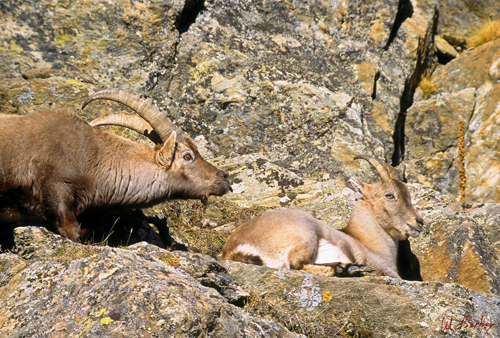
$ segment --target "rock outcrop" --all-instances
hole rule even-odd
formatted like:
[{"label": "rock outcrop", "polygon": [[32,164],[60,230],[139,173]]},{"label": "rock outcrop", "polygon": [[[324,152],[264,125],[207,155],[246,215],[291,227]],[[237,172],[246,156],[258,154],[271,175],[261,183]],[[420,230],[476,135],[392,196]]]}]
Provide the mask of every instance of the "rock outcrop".
[{"label": "rock outcrop", "polygon": [[[470,337],[497,336],[500,319],[500,296],[480,294],[458,284],[434,282],[408,282],[387,277],[353,278],[346,279],[319,277],[299,271],[266,268],[225,261],[219,262],[206,255],[176,251],[170,252],[142,242],[132,246],[119,248],[80,245],[38,227],[16,228],[17,253],[0,254],[0,335],[5,336],[55,337],[123,337],[164,337],[168,336],[185,337],[213,336],[248,337],[298,337],[297,332],[313,337],[328,336],[373,337],[446,337],[458,334]],[[245,302],[245,311],[239,307]]]},{"label": "rock outcrop", "polygon": [[450,193],[455,196],[459,197],[458,176],[458,124],[461,119],[466,126],[465,151],[465,164],[467,180],[466,189],[466,203],[498,202],[500,197],[499,183],[500,179],[498,172],[500,158],[498,121],[500,94],[500,38],[465,52],[448,64],[437,67],[432,76],[436,89],[427,100],[417,96],[416,103],[408,110],[407,126],[408,148],[407,165],[408,180],[423,183],[440,191]]},{"label": "rock outcrop", "polygon": [[75,244],[66,239],[48,232],[42,228],[16,228],[19,256],[12,254],[0,254],[0,336],[56,337],[100,337],[104,336],[147,337],[173,336],[184,337],[215,336],[235,336],[260,337],[264,331],[271,336],[296,337],[274,321],[254,317],[229,304],[225,298],[214,289],[205,287],[178,267],[180,259],[163,250],[156,258],[141,252],[140,247],[124,249],[87,246]]}]

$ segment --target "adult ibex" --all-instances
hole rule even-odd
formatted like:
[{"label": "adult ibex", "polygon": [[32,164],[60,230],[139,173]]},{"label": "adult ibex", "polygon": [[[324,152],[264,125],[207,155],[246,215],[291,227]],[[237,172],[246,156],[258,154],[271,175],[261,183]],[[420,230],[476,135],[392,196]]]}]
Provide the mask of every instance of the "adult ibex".
[{"label": "adult ibex", "polygon": [[238,227],[223,246],[222,259],[262,265],[269,267],[280,268],[302,269],[315,274],[331,276],[352,276],[369,274],[384,275],[399,278],[397,263],[398,241],[405,241],[411,236],[417,236],[423,230],[423,219],[413,207],[408,187],[397,178],[392,168],[372,157],[362,155],[355,158],[367,160],[375,169],[382,180],[373,184],[366,184],[354,178],[349,179],[351,183],[362,195],[356,206],[347,226],[340,230],[329,227],[305,211],[291,209],[275,211],[251,220]]},{"label": "adult ibex", "polygon": [[[0,221],[12,222],[33,218],[54,222],[60,233],[75,242],[80,241],[80,227],[76,217],[85,210],[108,209],[123,206],[138,208],[151,206],[169,199],[199,199],[206,205],[210,195],[220,196],[231,190],[227,173],[218,169],[204,160],[198,151],[195,143],[188,137],[183,137],[174,127],[171,121],[161,113],[151,101],[121,90],[103,90],[92,95],[83,103],[83,108],[89,103],[98,99],[112,100],[126,105],[138,114],[118,113],[96,119],[90,125],[68,109],[58,108],[42,110],[25,116],[0,115]],[[102,124],[113,124],[125,126],[144,134],[157,144],[153,149],[132,141],[106,132],[94,127]]]}]

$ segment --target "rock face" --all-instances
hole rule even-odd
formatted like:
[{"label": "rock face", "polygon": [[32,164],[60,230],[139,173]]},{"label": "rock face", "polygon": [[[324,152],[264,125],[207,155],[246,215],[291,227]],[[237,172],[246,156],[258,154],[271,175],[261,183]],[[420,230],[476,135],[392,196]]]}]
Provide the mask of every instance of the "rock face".
[{"label": "rock face", "polygon": [[500,296],[500,241],[498,225],[498,212],[500,205],[496,204],[470,205],[464,207],[460,204],[450,200],[449,196],[440,194],[421,185],[412,185],[412,192],[417,209],[426,222],[425,231],[417,238],[412,239],[412,249],[419,259],[423,281],[431,280],[446,283],[458,283],[466,286],[477,292],[484,293],[494,293]]},{"label": "rock face", "polygon": [[[413,66],[412,51],[404,44],[411,39],[403,31],[400,36],[390,36],[398,8],[396,1],[369,4],[340,2],[333,5],[318,3],[253,2],[244,5],[227,1],[149,3],[145,2],[102,4],[87,2],[60,4],[40,3],[36,9],[8,1],[1,4],[8,21],[2,56],[5,60],[3,74],[10,79],[23,74],[24,79],[15,84],[7,82],[5,111],[24,112],[55,102],[81,102],[82,97],[97,89],[94,85],[144,90],[154,96],[160,106],[169,109],[173,118],[185,131],[198,137],[198,142],[207,142],[207,152],[228,158],[259,152],[274,161],[280,158],[281,166],[306,175],[325,175],[337,167],[336,175],[356,167],[352,162],[353,155],[362,152],[389,159],[392,153],[392,131],[399,109],[399,97]],[[74,88],[74,94],[45,90],[55,78],[49,75],[70,77],[59,82]],[[52,67],[69,71],[48,73],[28,72],[41,67]]]},{"label": "rock face", "polygon": [[500,88],[500,40],[497,39],[462,54],[456,59],[446,65],[438,67],[433,75],[437,89],[430,98],[417,100],[408,112],[407,124],[408,148],[408,180],[421,182],[441,191],[458,196],[458,166],[457,162],[458,150],[458,120],[464,121],[466,128],[465,166],[467,175],[466,202],[498,202],[500,194],[498,187],[500,177],[498,173],[499,154],[498,107]]},{"label": "rock face", "polygon": [[[409,337],[499,336],[500,255],[499,128],[500,39],[469,50],[465,39],[482,21],[499,18],[500,4],[495,0],[478,2],[419,0],[348,1],[128,0],[93,1],[3,0],[0,5],[0,114],[26,114],[41,108],[59,106],[70,107],[86,120],[124,108],[112,103],[94,103],[83,112],[80,105],[91,93],[104,88],[128,89],[151,97],[198,145],[203,157],[229,173],[235,193],[211,200],[209,209],[195,202],[169,202],[138,214],[102,215],[103,238],[114,227],[118,248],[76,245],[37,227],[15,229],[16,248],[0,255],[0,335],[13,336],[281,336]],[[359,154],[373,155],[397,167],[409,184],[415,206],[425,219],[426,229],[419,238],[411,239],[412,249],[420,260],[423,283],[384,279],[322,279],[296,271],[284,271],[220,261],[200,253],[164,251],[151,244],[169,246],[173,243],[165,223],[177,241],[217,258],[226,233],[251,217],[279,207],[299,207],[310,211],[327,224],[340,228],[348,221],[357,197],[344,181],[354,175],[367,182],[378,179],[368,164],[352,159]],[[465,121],[466,205],[459,204],[458,167],[458,121]],[[210,250],[181,238],[182,226],[206,232]],[[436,88],[426,99],[418,85],[423,75],[429,75]],[[151,145],[134,132],[110,126],[108,131]],[[0,224],[1,243],[14,242],[14,228]],[[496,324],[487,330],[485,322]]]},{"label": "rock face", "polygon": [[[397,97],[401,92],[404,77],[411,68],[411,63],[404,56],[405,46],[397,43],[385,54],[379,52],[387,42],[390,33],[389,28],[395,17],[397,6],[391,2],[373,4],[353,3],[348,6],[343,2],[333,4],[294,2],[253,2],[244,5],[225,1],[206,1],[204,9],[179,42],[177,59],[165,102],[179,121],[184,118],[186,129],[210,135],[218,154],[229,158],[250,153],[263,152],[273,160],[280,159],[285,168],[291,167],[298,172],[321,174],[327,173],[358,152],[375,152],[379,157],[388,158],[392,148],[391,144],[383,141],[388,139],[397,114]],[[377,73],[400,75],[394,84],[383,78],[378,84],[375,92]],[[370,97],[378,95],[387,97],[387,101],[375,105]]]},{"label": "rock face", "polygon": [[[0,26],[2,77],[0,109],[4,113],[23,113],[57,104],[77,109],[86,96],[100,88],[116,87],[144,92],[154,97],[160,107],[169,111],[172,119],[197,140],[208,158],[223,160],[229,167],[252,167],[256,157],[294,175],[315,180],[345,179],[359,170],[352,157],[360,153],[372,154],[396,165],[407,166],[409,181],[419,181],[441,191],[456,194],[456,123],[459,118],[467,121],[467,175],[471,178],[467,187],[468,202],[499,202],[494,168],[498,167],[494,145],[496,132],[480,121],[494,121],[495,83],[498,79],[496,41],[461,54],[454,62],[438,67],[433,76],[439,89],[429,100],[413,99],[418,77],[432,68],[435,33],[456,44],[450,35],[462,35],[478,26],[487,13],[494,18],[499,12],[494,0],[476,8],[466,3],[387,1],[373,3],[340,1],[333,4],[318,2],[252,2],[244,5],[230,0],[194,1],[144,1],[99,3],[88,1],[57,3],[41,1],[35,6],[16,1],[3,1],[0,8],[6,20]],[[297,195],[292,184],[279,184],[263,196],[281,195],[279,205],[288,205]],[[93,110],[79,113],[87,119],[113,108],[96,105]],[[234,195],[235,201],[252,199],[256,194],[246,189]],[[436,41],[439,50],[445,50],[440,36]],[[463,15],[455,16],[458,7]],[[117,131],[129,137],[129,132]]]}]

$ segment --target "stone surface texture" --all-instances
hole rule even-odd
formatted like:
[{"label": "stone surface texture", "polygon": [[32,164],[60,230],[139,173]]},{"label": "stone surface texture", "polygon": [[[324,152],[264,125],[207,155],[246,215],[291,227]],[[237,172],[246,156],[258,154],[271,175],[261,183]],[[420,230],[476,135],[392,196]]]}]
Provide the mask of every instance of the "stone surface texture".
[{"label": "stone surface texture", "polygon": [[[351,278],[347,279],[319,277],[299,271],[267,268],[226,261],[219,262],[209,256],[178,251],[170,252],[143,242],[128,247],[116,248],[75,244],[42,228],[32,227],[16,228],[17,254],[5,253],[0,255],[0,335],[11,337],[29,336],[34,337],[164,337],[168,336],[185,337],[209,336],[214,337],[300,337],[294,331],[310,336],[359,336],[363,334],[379,337],[450,337],[450,331],[443,330],[442,319],[460,321],[467,316],[467,323],[498,323],[500,319],[500,297],[495,294],[478,293],[460,284],[435,282],[410,282],[387,277]],[[459,331],[454,324],[453,329],[468,337],[498,336],[498,327],[462,327]],[[246,302],[245,311],[237,306],[243,298]]]}]

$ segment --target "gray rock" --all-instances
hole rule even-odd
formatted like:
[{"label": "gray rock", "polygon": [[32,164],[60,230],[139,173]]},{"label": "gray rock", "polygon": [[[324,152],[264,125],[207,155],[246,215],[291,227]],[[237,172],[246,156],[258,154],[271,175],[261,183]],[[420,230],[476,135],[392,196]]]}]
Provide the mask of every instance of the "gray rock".
[{"label": "gray rock", "polygon": [[440,191],[459,197],[458,184],[458,120],[465,121],[465,166],[467,179],[466,188],[466,202],[500,202],[498,169],[500,165],[497,115],[500,89],[498,75],[500,40],[497,39],[463,53],[453,61],[437,68],[432,77],[437,89],[428,100],[418,99],[409,111],[406,126],[408,141],[407,172],[410,181],[423,183]]},{"label": "gray rock", "polygon": [[436,34],[435,39],[435,40],[437,51],[447,58],[452,59],[458,56],[458,53],[455,48],[448,43],[445,39],[437,35]]},{"label": "gray rock", "polygon": [[135,337],[139,336],[150,337],[168,336],[195,337],[202,335],[217,337],[227,336],[236,337],[296,337],[274,321],[254,317],[231,305],[214,289],[205,287],[175,265],[176,259],[171,259],[169,253],[163,250],[162,256],[156,258],[152,255],[136,254],[134,248],[128,250],[116,248],[88,246],[80,245],[36,227],[16,229],[19,246],[20,256],[9,254],[0,254],[0,275],[2,279],[0,298],[0,335],[11,337],[31,336],[38,337],[84,335],[88,337]]},{"label": "gray rock", "polygon": [[[437,282],[411,282],[393,279],[389,277],[379,278],[351,278],[347,279],[320,277],[297,271],[282,269],[271,269],[255,266],[248,267],[240,262],[220,262],[227,267],[229,272],[242,287],[247,289],[254,296],[249,307],[256,313],[268,313],[270,308],[274,316],[284,321],[288,320],[290,313],[294,314],[293,324],[308,336],[315,337],[333,336],[342,332],[347,336],[358,337],[410,337],[453,337],[456,331],[471,337],[496,336],[498,329],[500,297],[493,295],[478,294],[459,284],[445,284]],[[470,323],[488,322],[495,325],[487,328],[472,328],[462,324],[462,330],[457,330],[464,319]],[[446,324],[453,318],[452,329],[445,330]]]}]

